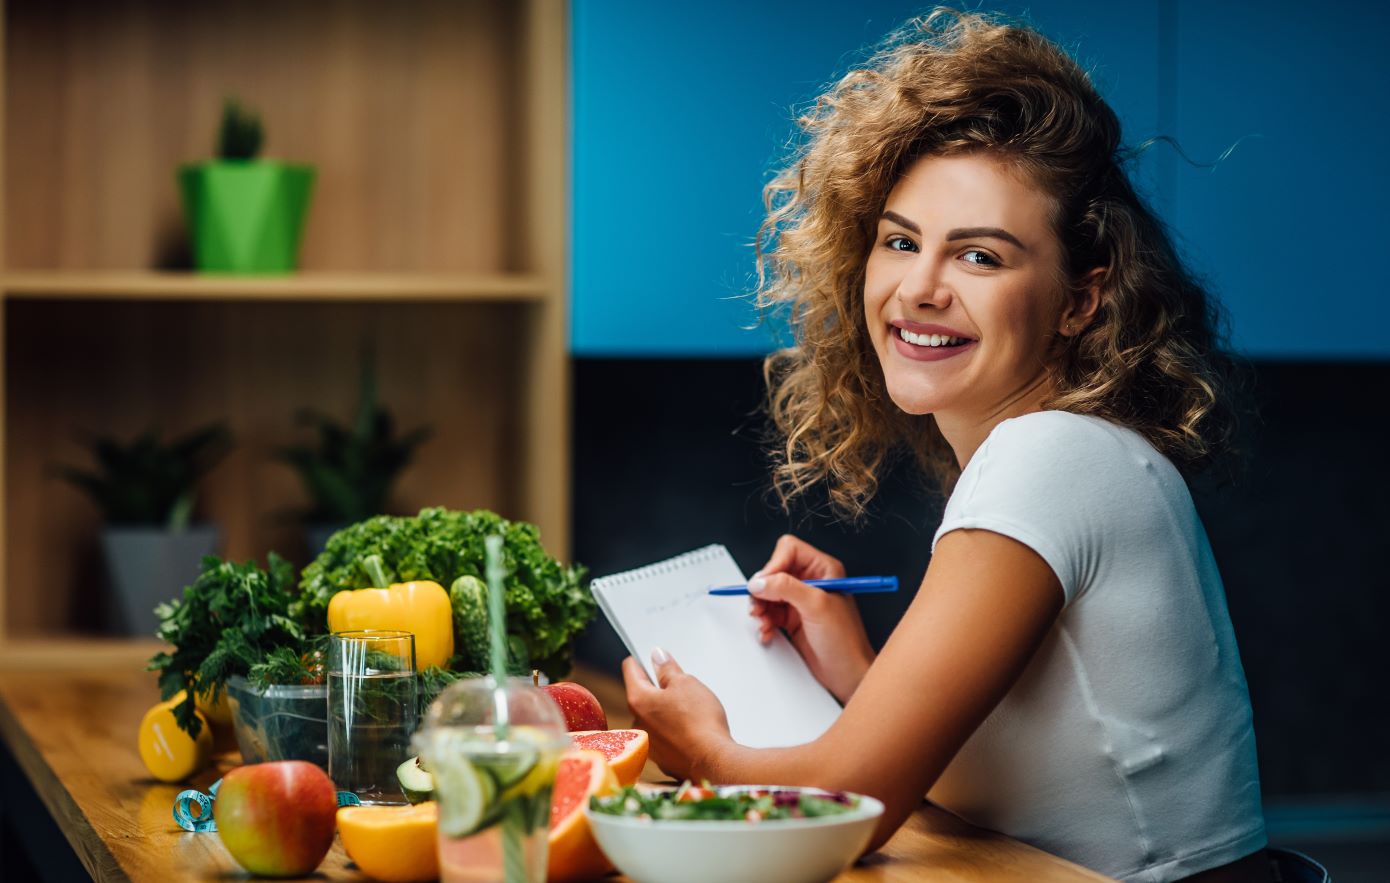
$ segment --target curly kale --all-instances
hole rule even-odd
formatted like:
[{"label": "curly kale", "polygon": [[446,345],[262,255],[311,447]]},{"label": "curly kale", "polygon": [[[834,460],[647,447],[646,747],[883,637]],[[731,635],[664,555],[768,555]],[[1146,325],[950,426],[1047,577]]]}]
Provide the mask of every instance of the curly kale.
[{"label": "curly kale", "polygon": [[413,517],[378,516],[341,530],[330,539],[324,551],[304,570],[291,612],[308,633],[325,629],[328,603],[336,591],[373,587],[378,583],[363,565],[370,556],[376,556],[390,581],[432,580],[450,589],[455,615],[455,656],[449,667],[456,671],[487,671],[488,664],[486,605],[477,603],[484,576],[484,538],[495,533],[504,538],[505,587],[511,667],[522,671],[537,667],[554,679],[569,673],[571,639],[595,617],[598,608],[583,582],[584,568],[563,566],[544,551],[535,525],[509,521],[487,510],[468,512],[429,507]]}]

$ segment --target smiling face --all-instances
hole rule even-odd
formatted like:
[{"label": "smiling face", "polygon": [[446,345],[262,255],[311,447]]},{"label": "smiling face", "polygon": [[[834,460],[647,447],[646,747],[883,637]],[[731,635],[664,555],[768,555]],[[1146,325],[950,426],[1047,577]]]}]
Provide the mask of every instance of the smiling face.
[{"label": "smiling face", "polygon": [[1064,321],[1060,245],[1049,222],[1053,201],[1016,170],[986,155],[925,156],[910,166],[889,194],[866,265],[864,299],[867,325],[892,401],[909,414],[933,413],[945,432],[949,423],[989,424],[1036,409],[1047,391],[1047,358]]}]

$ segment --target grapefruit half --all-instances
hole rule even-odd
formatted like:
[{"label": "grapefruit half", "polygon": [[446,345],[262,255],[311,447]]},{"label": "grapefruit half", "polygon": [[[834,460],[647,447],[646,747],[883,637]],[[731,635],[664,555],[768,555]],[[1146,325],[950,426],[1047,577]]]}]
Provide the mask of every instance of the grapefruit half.
[{"label": "grapefruit half", "polygon": [[593,750],[573,750],[562,756],[557,769],[552,797],[549,836],[548,883],[574,883],[602,876],[614,868],[592,837],[583,809],[590,797],[606,795],[618,789],[617,781],[603,754]]},{"label": "grapefruit half", "polygon": [[648,756],[649,742],[647,731],[639,729],[575,731],[569,734],[576,748],[600,751],[605,756],[620,785],[627,786],[636,783],[645,765]]}]

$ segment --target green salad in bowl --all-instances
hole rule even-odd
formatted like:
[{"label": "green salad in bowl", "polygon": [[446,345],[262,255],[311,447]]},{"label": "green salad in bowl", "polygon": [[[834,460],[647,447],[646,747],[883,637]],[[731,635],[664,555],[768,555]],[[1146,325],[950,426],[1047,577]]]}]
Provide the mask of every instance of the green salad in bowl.
[{"label": "green salad in bowl", "polygon": [[686,782],[674,791],[643,791],[631,785],[610,796],[591,798],[590,807],[593,812],[622,817],[667,821],[743,821],[752,823],[844,815],[859,807],[859,797],[843,792],[821,792],[808,789],[751,787],[716,789]]},{"label": "green salad in bowl", "polygon": [[645,786],[629,787],[603,797],[592,797],[585,812],[598,845],[623,874],[639,883],[707,883],[712,880],[757,880],[761,883],[817,883],[830,879],[862,855],[884,810],[881,802],[870,796],[812,788],[759,785],[709,787],[688,782],[673,790],[652,790]]}]

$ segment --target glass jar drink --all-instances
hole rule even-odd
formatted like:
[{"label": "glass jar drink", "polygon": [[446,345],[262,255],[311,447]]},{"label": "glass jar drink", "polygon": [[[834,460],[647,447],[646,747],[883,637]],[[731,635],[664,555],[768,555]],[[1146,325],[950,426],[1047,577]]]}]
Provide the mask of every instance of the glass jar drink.
[{"label": "glass jar drink", "polygon": [[432,775],[439,812],[440,883],[541,883],[545,880],[551,795],[560,756],[571,747],[562,716],[552,699],[524,679],[510,679],[503,690],[496,692],[492,678],[463,680],[447,689],[432,705],[414,742],[424,766]]}]

